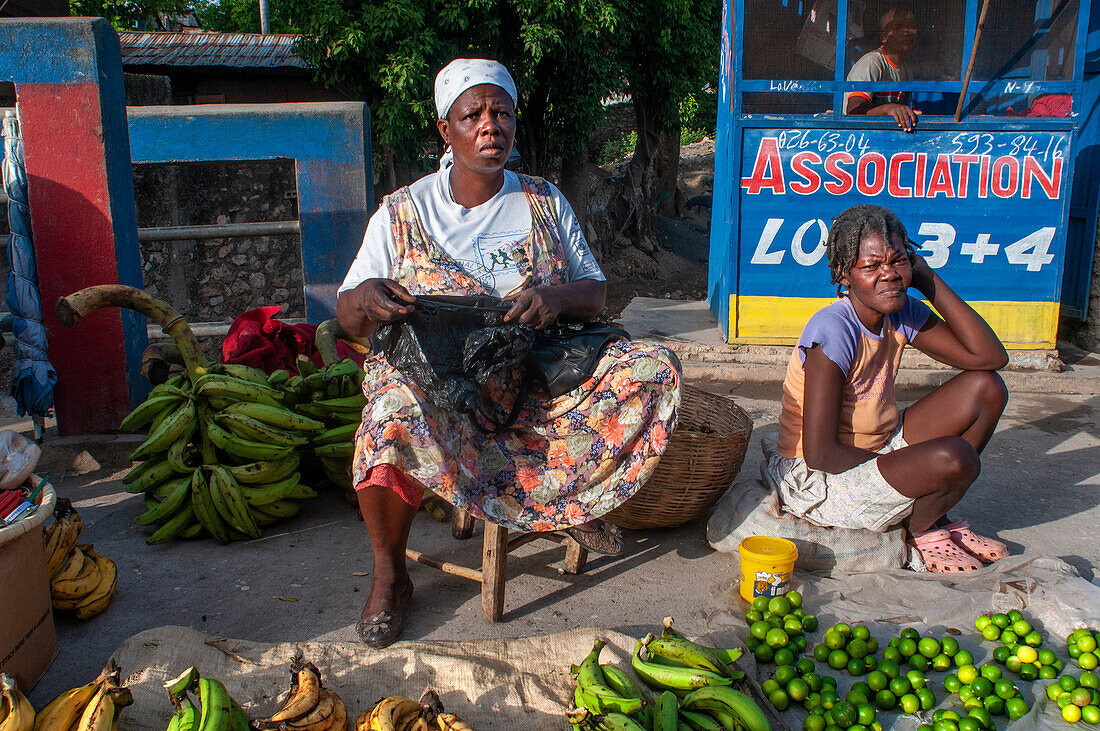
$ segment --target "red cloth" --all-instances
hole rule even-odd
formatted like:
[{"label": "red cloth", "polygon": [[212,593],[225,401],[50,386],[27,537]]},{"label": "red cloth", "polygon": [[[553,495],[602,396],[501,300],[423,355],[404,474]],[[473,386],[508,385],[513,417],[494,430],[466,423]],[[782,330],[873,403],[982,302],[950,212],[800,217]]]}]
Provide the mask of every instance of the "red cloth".
[{"label": "red cloth", "polygon": [[[323,368],[324,364],[315,344],[316,325],[304,324],[291,325],[274,318],[284,306],[268,306],[254,309],[239,315],[232,323],[222,347],[222,362],[235,363],[256,367],[268,373],[284,368],[292,373],[298,373],[296,358],[300,353],[309,356],[318,368]],[[341,359],[350,357],[361,365],[366,357],[338,340],[337,352]]]},{"label": "red cloth", "polygon": [[388,464],[380,464],[369,469],[365,479],[356,486],[356,492],[368,487],[377,486],[393,490],[408,504],[418,509],[423,499],[425,488],[413,482],[401,471],[392,465]]},{"label": "red cloth", "polygon": [[1072,110],[1072,99],[1070,94],[1046,94],[1036,97],[1030,107],[1017,113],[1011,106],[1006,111],[1006,116],[1023,117],[1069,117]]}]

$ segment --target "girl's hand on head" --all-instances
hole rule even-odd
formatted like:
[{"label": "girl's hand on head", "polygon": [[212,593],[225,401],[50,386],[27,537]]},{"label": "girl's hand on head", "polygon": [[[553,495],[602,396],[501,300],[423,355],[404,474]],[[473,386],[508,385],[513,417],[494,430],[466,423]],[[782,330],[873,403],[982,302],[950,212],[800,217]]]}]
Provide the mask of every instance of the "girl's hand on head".
[{"label": "girl's hand on head", "polygon": [[923,293],[927,294],[926,288],[932,285],[935,276],[933,271],[925,258],[918,253],[914,252],[909,256],[912,269],[912,278],[910,286]]}]

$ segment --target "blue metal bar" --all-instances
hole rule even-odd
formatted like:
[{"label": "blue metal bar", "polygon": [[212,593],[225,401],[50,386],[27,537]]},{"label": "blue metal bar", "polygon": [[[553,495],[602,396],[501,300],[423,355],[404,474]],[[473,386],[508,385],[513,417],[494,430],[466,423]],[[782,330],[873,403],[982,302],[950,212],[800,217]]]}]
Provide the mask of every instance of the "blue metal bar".
[{"label": "blue metal bar", "polygon": [[[1022,131],[1074,131],[1078,123],[1068,118],[1023,118],[983,116],[979,118],[968,118],[965,123],[955,124],[951,116],[921,116],[920,130],[961,130]],[[820,116],[808,115],[777,115],[755,114],[743,115],[740,120],[742,128],[767,128],[786,125],[792,129],[804,128],[857,130],[870,129],[897,129],[896,124],[891,118],[877,118],[865,115],[849,116],[836,120],[824,113]]]},{"label": "blue metal bar", "polygon": [[[837,33],[836,54],[834,68],[834,82],[843,82],[845,78],[845,68],[847,67],[846,48],[848,21],[848,0],[838,0]],[[837,85],[833,90],[833,117],[838,120],[844,116],[844,90]]]},{"label": "blue metal bar", "polygon": [[[962,82],[924,81],[896,82],[862,82],[815,80],[744,80],[739,87],[743,92],[822,93],[842,93],[846,91],[870,89],[877,91],[918,91],[959,92],[962,88]],[[1040,81],[1023,78],[989,82],[982,90],[982,94],[1041,93],[1072,93],[1080,90],[1080,81]]]},{"label": "blue metal bar", "polygon": [[967,0],[964,18],[965,19],[964,32],[964,43],[960,66],[959,77],[960,84],[965,75],[966,70],[971,56],[979,11],[979,4],[980,0]]}]

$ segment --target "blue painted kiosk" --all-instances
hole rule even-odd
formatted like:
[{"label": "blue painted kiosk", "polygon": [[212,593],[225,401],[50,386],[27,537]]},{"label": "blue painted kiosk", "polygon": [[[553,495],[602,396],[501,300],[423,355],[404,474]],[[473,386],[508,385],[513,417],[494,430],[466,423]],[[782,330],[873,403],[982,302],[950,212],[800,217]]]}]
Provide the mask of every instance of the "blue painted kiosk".
[{"label": "blue painted kiosk", "polygon": [[[902,81],[847,81],[857,60],[879,48],[894,19],[895,0],[725,0],[709,280],[709,306],[729,343],[793,344],[810,315],[836,297],[824,256],[830,218],[851,205],[871,202],[895,210],[931,265],[986,318],[1010,349],[1049,349],[1055,347],[1065,263],[1073,261],[1071,294],[1083,315],[1096,223],[1096,184],[1087,185],[1071,219],[1070,194],[1083,123],[1095,110],[1085,106],[1084,70],[1090,6],[1089,0],[992,0],[976,46],[983,0],[930,0],[909,5],[908,25],[916,28],[916,39],[895,70]],[[858,109],[852,98],[873,96],[877,105],[887,92],[908,92],[900,101],[921,113],[913,131],[906,134],[890,116],[844,113]],[[1071,226],[1082,249],[1066,256]],[[1084,293],[1077,272],[1084,266]],[[970,80],[960,104],[969,67]]]}]

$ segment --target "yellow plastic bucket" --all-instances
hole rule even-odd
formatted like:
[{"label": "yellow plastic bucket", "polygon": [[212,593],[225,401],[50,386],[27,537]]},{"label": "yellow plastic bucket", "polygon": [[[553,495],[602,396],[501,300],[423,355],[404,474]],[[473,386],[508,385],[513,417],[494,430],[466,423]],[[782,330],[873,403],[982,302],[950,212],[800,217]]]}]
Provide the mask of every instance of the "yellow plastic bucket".
[{"label": "yellow plastic bucket", "polygon": [[796,545],[788,539],[765,536],[752,536],[742,540],[739,545],[739,552],[741,559],[740,594],[745,601],[752,602],[755,597],[762,596],[775,597],[787,593],[798,553]]}]

